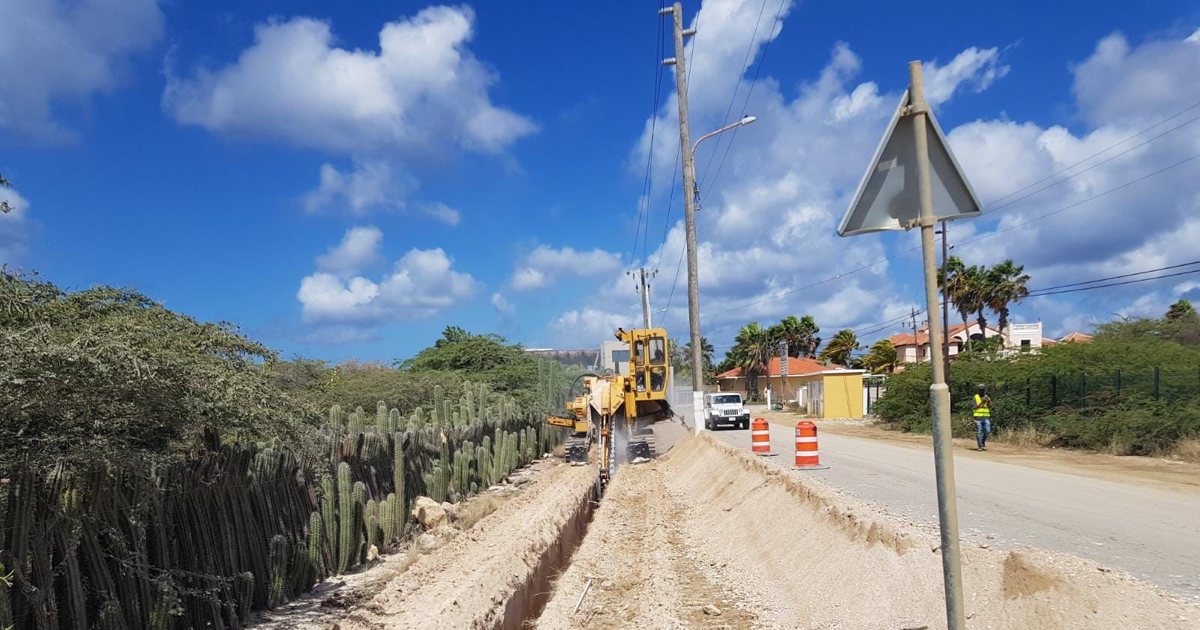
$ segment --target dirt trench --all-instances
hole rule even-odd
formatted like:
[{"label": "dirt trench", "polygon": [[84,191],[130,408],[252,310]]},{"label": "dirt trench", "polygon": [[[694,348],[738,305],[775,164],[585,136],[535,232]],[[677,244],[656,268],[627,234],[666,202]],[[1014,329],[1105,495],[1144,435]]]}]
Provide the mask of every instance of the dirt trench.
[{"label": "dirt trench", "polygon": [[[536,624],[538,628],[848,628],[945,628],[940,556],[934,536],[840,494],[798,472],[787,471],[705,437],[687,437],[666,456],[646,465],[623,467],[610,486],[581,545]],[[1030,549],[1008,552],[974,546],[964,549],[966,608],[969,628],[1200,628],[1200,609],[1176,601],[1155,587],[1099,565],[1069,556]]]}]

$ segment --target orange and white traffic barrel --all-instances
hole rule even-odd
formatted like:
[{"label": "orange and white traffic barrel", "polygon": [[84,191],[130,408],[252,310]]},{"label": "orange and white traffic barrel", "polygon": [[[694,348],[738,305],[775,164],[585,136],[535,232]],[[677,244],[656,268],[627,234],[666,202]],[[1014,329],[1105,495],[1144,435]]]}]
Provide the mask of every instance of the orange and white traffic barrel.
[{"label": "orange and white traffic barrel", "polygon": [[751,438],[752,452],[759,455],[771,455],[769,431],[769,424],[764,418],[756,418],[752,421],[751,430]]},{"label": "orange and white traffic barrel", "polygon": [[820,464],[817,431],[816,425],[812,421],[802,420],[795,426],[795,468],[801,470],[815,470],[829,468]]}]

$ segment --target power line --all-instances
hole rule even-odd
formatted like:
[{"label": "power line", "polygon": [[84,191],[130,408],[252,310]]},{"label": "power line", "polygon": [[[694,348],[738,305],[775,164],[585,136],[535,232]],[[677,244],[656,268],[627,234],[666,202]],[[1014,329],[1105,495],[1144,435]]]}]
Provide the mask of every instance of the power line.
[{"label": "power line", "polygon": [[1199,260],[1190,262],[1173,265],[1131,273],[1085,281],[1037,289],[1031,289],[1030,292],[1040,292],[1072,287],[1125,278],[1157,272],[1185,267],[1200,264]]},{"label": "power line", "polygon": [[[762,69],[765,64],[766,56],[773,38],[768,38],[764,43],[759,61],[756,67],[754,77],[751,81],[742,108],[741,115],[745,117],[751,97],[756,86]],[[733,132],[712,179],[713,189],[718,180],[733,143],[736,139],[740,127],[736,127]],[[774,33],[779,23],[786,0],[781,0],[772,27],[771,33]],[[702,185],[701,207],[706,200],[710,190]]]},{"label": "power line", "polygon": [[[768,0],[762,0],[754,28],[746,49],[743,61],[738,70],[738,79],[731,94],[727,108],[721,127],[723,127],[729,123],[731,113],[747,67],[757,34],[766,5]],[[708,173],[717,152],[713,151],[709,157],[700,180],[699,187],[703,190],[707,181]],[[719,147],[722,140],[719,136],[717,142]]]},{"label": "power line", "polygon": [[[656,138],[656,125],[660,100],[663,68],[660,62],[664,46],[664,32],[661,15],[657,24],[658,35],[656,45],[654,63],[655,72],[654,79],[654,94],[651,112],[651,126],[643,186],[638,208],[637,225],[630,258],[636,257],[639,235],[643,242],[641,259],[644,262],[648,240],[650,201],[652,190],[654,146]],[[660,10],[665,4],[665,0],[660,0]]]},{"label": "power line", "polygon": [[[1188,120],[1144,141],[1070,175],[1059,180],[1020,196],[1010,201],[991,207],[992,212],[997,211],[1015,204],[1023,200],[1060,185],[1075,177],[1112,161],[1165,136],[1179,129],[1200,119],[1200,115]],[[1015,193],[1011,193],[1004,198],[1010,197]],[[1044,178],[1038,181],[1045,181]],[[1113,145],[1110,149],[1118,145]]]},{"label": "power line", "polygon": [[[989,205],[999,203],[1034,186],[1058,176],[1088,161],[1136,138],[1200,106],[1200,102],[1196,102],[1184,109],[1141,130],[1114,144],[1104,148],[1049,175],[1028,184],[992,201]],[[1166,134],[1161,134],[1150,140],[1156,139]],[[1185,125],[1197,119],[1188,120]]]},{"label": "power line", "polygon": [[[998,229],[990,233],[955,244],[960,247],[998,236],[1002,233],[1017,229],[1124,189],[1200,158],[1200,152],[1191,156],[1159,169],[1054,210],[1013,225]],[[876,261],[806,285],[787,290],[725,310],[701,315],[701,319],[717,316],[766,302],[776,300],[806,289],[822,285],[866,270],[883,263],[891,261],[894,257],[886,257]],[[915,251],[920,247],[912,247],[904,251]]]},{"label": "power line", "polygon": [[1048,290],[1038,293],[1030,292],[1029,297],[1037,297],[1092,290],[1158,280],[1168,278],[1198,273],[1200,273],[1200,269],[1193,269],[1147,278],[1143,278],[1105,284],[1052,291]]}]

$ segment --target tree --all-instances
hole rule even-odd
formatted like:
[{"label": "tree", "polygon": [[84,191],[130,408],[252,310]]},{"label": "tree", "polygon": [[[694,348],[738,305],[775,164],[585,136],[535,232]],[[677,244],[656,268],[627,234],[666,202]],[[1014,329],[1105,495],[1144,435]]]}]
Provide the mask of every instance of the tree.
[{"label": "tree", "polygon": [[815,336],[820,330],[811,314],[798,318],[793,315],[788,315],[777,324],[770,327],[767,331],[771,341],[775,343],[786,341],[789,357],[813,357],[820,344],[820,338]]},{"label": "tree", "polygon": [[22,463],[45,465],[60,461],[69,466],[99,461],[128,462],[146,458],[171,459],[202,446],[206,432],[244,442],[278,438],[304,444],[307,429],[318,421],[317,411],[275,385],[268,365],[277,358],[270,349],[241,335],[233,325],[200,322],[169,310],[138,292],[103,286],[71,293],[29,276],[0,271],[0,467]]},{"label": "tree", "polygon": [[1195,309],[1189,300],[1181,298],[1170,306],[1165,316],[1165,319],[1175,321],[1192,320],[1196,320],[1198,316]]},{"label": "tree", "polygon": [[867,355],[862,359],[863,366],[871,372],[876,374],[893,372],[897,363],[897,352],[892,342],[886,338],[873,343]]},{"label": "tree", "polygon": [[1011,259],[991,267],[986,273],[986,284],[987,292],[985,301],[990,309],[997,313],[999,330],[1003,333],[1009,323],[1009,306],[1021,302],[1029,293],[1027,286],[1030,276],[1023,273],[1024,266],[1015,265]]},{"label": "tree", "polygon": [[751,322],[742,327],[736,337],[734,346],[730,352],[734,365],[742,369],[743,374],[747,380],[747,392],[757,393],[757,378],[766,371],[771,351],[771,342],[766,330],[757,322]]},{"label": "tree", "polygon": [[[706,373],[712,371],[715,351],[714,347],[706,338],[702,336],[700,345],[703,365],[703,368]],[[682,348],[682,352],[686,358],[685,362],[690,368],[691,364],[692,350],[691,344],[689,340]]]},{"label": "tree", "polygon": [[839,365],[848,365],[852,352],[856,350],[860,347],[853,329],[844,329],[836,333],[819,355],[820,360],[826,360]]}]

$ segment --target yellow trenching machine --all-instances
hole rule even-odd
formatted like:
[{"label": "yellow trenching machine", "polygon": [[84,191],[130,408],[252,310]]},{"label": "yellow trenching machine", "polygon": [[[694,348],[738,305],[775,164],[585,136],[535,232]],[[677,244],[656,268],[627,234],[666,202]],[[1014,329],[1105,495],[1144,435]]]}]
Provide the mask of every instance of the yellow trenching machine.
[{"label": "yellow trenching machine", "polygon": [[659,328],[627,330],[618,329],[615,336],[629,346],[629,359],[625,373],[605,375],[583,374],[583,393],[566,404],[571,417],[548,416],[549,424],[573,429],[574,435],[566,441],[566,455],[569,462],[588,462],[593,445],[597,448],[597,486],[600,491],[607,485],[619,463],[635,458],[651,456],[651,447],[647,437],[650,423],[671,417],[672,413],[668,399],[668,381],[670,373],[666,330]]}]

